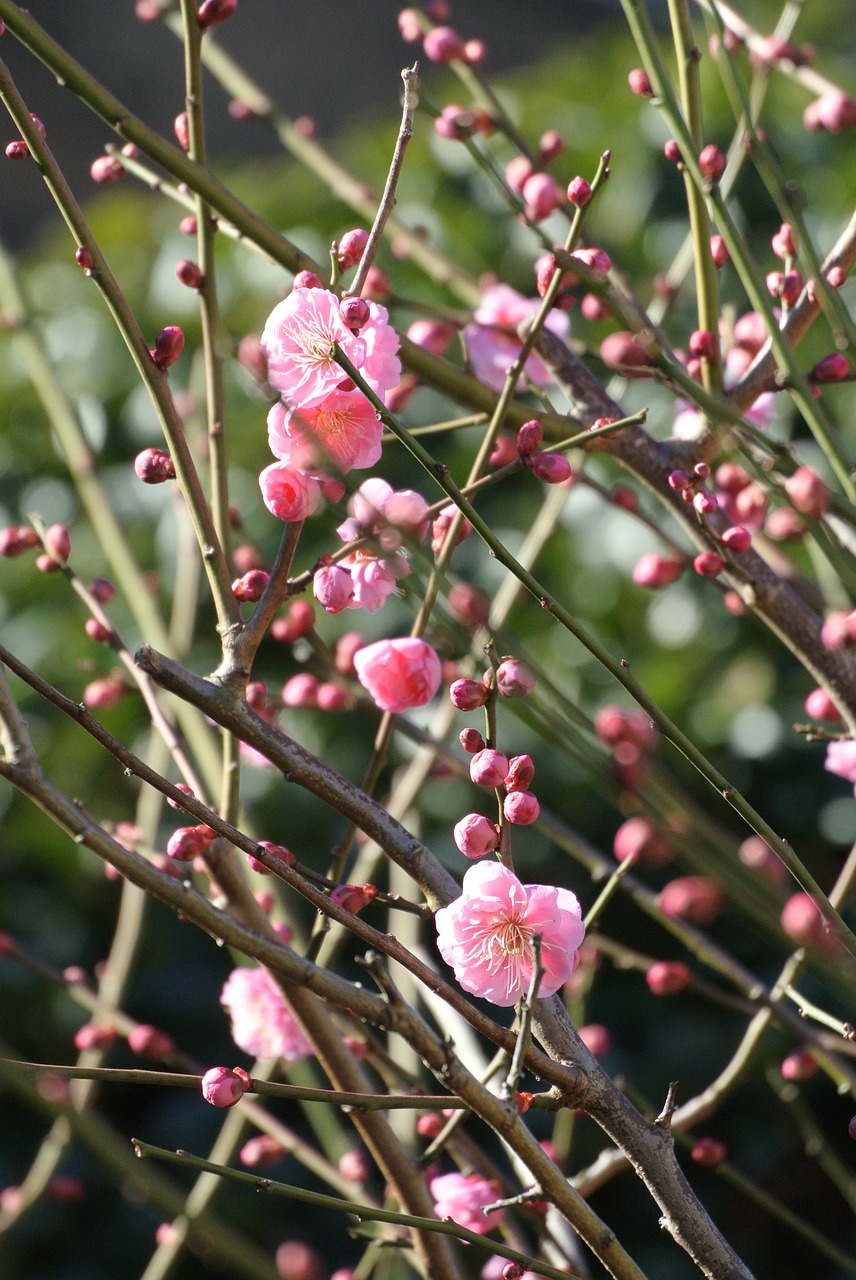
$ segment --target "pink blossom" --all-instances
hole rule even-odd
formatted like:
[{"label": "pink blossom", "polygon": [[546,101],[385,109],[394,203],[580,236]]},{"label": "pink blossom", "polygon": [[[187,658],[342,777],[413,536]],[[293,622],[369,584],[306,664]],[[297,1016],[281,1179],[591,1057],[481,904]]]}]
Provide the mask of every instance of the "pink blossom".
[{"label": "pink blossom", "polygon": [[353,598],[354,591],[350,573],[347,567],[337,564],[324,564],[315,572],[313,579],[313,593],[315,598],[326,612],[336,614],[345,609]]},{"label": "pink blossom", "polygon": [[313,1051],[284,996],[267,970],[262,967],[247,968],[239,967],[231,973],[222,990],[220,1000],[231,1017],[233,1038],[238,1047],[254,1057],[268,1058],[277,1057],[289,1062],[298,1060],[311,1055]]},{"label": "pink blossom", "polygon": [[565,889],[542,885],[522,884],[516,875],[502,864],[487,860],[469,868],[463,879],[461,896],[437,912],[438,948],[445,961],[453,967],[457,980],[466,991],[505,1008],[514,1005],[528,990],[532,979],[534,955],[531,944],[533,934],[541,937],[541,957],[544,973],[537,995],[543,998],[556,992],[573,973],[584,934],[580,906],[574,894]]},{"label": "pink blossom", "polygon": [[845,779],[856,786],[856,740],[839,740],[828,743],[824,766],[826,770]]},{"label": "pink blossom", "polygon": [[354,665],[358,679],[381,710],[397,713],[425,705],[434,695],[439,687],[441,676],[440,660],[432,647],[421,639],[408,637],[378,641],[359,650],[354,656]]},{"label": "pink blossom", "polygon": [[[523,345],[517,335],[518,325],[537,314],[540,304],[538,299],[528,299],[506,284],[497,284],[486,290],[470,324],[463,330],[466,347],[476,376],[494,390],[501,391],[509,367]],[[543,387],[549,385],[551,376],[541,360],[534,354],[527,359],[524,373],[537,386]],[[546,327],[560,337],[565,337],[569,330],[569,321],[566,313],[553,311],[547,318]]]},{"label": "pink blossom", "polygon": [[335,343],[358,369],[363,365],[367,348],[363,336],[356,337],[342,320],[339,311],[339,299],[332,292],[322,289],[296,288],[274,308],[266,323],[260,342],[268,360],[268,380],[288,401],[305,409],[319,404],[339,386],[346,376],[331,354]]},{"label": "pink blossom", "polygon": [[400,343],[395,329],[390,325],[387,308],[371,300],[368,304],[370,317],[360,330],[360,338],[365,343],[366,353],[360,372],[379,398],[385,401],[385,393],[398,386],[401,376],[401,364],[398,354]]},{"label": "pink blossom", "polygon": [[258,477],[264,504],[275,516],[289,523],[302,521],[315,511],[321,500],[321,490],[317,478],[284,462],[276,462],[265,468]]},{"label": "pink blossom", "polygon": [[497,825],[482,814],[471,813],[466,815],[455,825],[453,834],[456,845],[463,855],[470,859],[476,859],[498,847],[500,837]]},{"label": "pink blossom", "polygon": [[268,443],[275,456],[298,468],[315,467],[331,462],[342,472],[370,467],[377,463],[381,455],[382,426],[373,408],[361,393],[334,391],[321,402],[295,410],[275,407],[268,416]]},{"label": "pink blossom", "polygon": [[439,1219],[449,1218],[458,1225],[466,1228],[478,1234],[484,1234],[500,1223],[504,1215],[504,1210],[500,1209],[487,1216],[482,1211],[485,1207],[495,1203],[498,1198],[498,1192],[495,1185],[478,1174],[465,1175],[457,1172],[433,1178],[430,1184],[430,1190],[435,1202],[435,1213]]},{"label": "pink blossom", "polygon": [[411,567],[403,557],[379,558],[363,552],[356,552],[339,563],[349,570],[352,583],[352,596],[346,607],[350,609],[361,608],[371,613],[383,606],[391,593],[395,590],[398,578],[408,576]]},{"label": "pink blossom", "polygon": [[221,1066],[209,1069],[203,1076],[201,1086],[203,1096],[208,1103],[216,1107],[227,1108],[236,1104],[251,1086],[251,1079],[242,1068],[231,1069]]}]

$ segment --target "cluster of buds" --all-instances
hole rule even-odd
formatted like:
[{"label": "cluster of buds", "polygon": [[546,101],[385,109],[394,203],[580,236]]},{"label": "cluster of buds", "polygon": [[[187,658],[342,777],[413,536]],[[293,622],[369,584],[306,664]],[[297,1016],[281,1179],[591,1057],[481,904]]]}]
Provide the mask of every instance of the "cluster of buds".
[{"label": "cluster of buds", "polygon": [[[402,38],[409,43],[422,41],[424,54],[429,61],[444,63],[459,61],[471,66],[481,66],[488,55],[484,42],[479,39],[464,40],[455,29],[448,25],[437,25],[426,30],[419,10],[412,8],[405,8],[398,13],[398,26]],[[426,6],[426,15],[441,24],[448,18],[448,5],[435,3]]]},{"label": "cluster of buds", "polygon": [[523,424],[518,432],[516,440],[516,453],[520,463],[530,469],[537,478],[548,484],[564,483],[572,479],[572,471],[569,461],[564,454],[551,451],[543,451],[539,449],[543,436],[541,425],[535,418]]},{"label": "cluster of buds", "polygon": [[291,708],[310,708],[328,711],[338,711],[346,709],[351,703],[351,696],[347,688],[335,681],[321,681],[311,672],[302,672],[290,678],[283,687],[281,697],[284,705]]}]

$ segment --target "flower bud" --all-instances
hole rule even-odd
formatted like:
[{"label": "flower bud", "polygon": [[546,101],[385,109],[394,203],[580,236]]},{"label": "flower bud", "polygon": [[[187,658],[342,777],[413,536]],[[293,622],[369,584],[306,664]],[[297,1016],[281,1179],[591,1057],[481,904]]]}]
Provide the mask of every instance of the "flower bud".
[{"label": "flower bud", "polygon": [[529,695],[535,687],[536,682],[535,677],[528,667],[515,658],[506,657],[502,661],[496,671],[496,686],[500,695],[506,698],[523,698]]},{"label": "flower bud", "polygon": [[841,381],[847,377],[850,371],[847,358],[839,352],[833,352],[821,359],[812,369],[809,374],[810,380],[820,383],[829,383]]},{"label": "flower bud", "polygon": [[175,271],[177,279],[186,287],[198,290],[202,288],[204,281],[204,276],[200,268],[196,263],[189,260],[183,259],[176,262]]},{"label": "flower bud", "polygon": [[476,710],[485,705],[489,696],[489,692],[480,681],[467,678],[460,678],[452,683],[449,690],[449,694],[453,705],[459,710],[466,712]]},{"label": "flower bud", "polygon": [[353,914],[358,914],[362,909],[373,901],[377,893],[377,889],[373,884],[364,883],[337,886],[330,892],[330,900]]},{"label": "flower bud", "polygon": [[835,265],[827,272],[826,281],[830,288],[837,289],[842,288],[847,281],[848,277],[846,270],[839,265]]},{"label": "flower bud", "polygon": [[90,682],[83,691],[82,700],[86,708],[102,710],[109,708],[117,704],[124,696],[127,691],[125,684],[120,677],[111,676]]},{"label": "flower bud", "polygon": [[592,197],[592,190],[590,185],[587,180],[580,176],[576,176],[569,182],[566,193],[568,201],[576,207],[581,208],[588,204]]},{"label": "flower bud", "polygon": [[469,727],[462,730],[459,735],[459,741],[464,751],[471,755],[473,755],[485,749],[485,742],[481,733],[475,728]]},{"label": "flower bud", "polygon": [[543,430],[538,420],[534,419],[523,424],[518,431],[517,440],[517,451],[520,458],[532,456],[539,447],[543,438]]},{"label": "flower bud", "polygon": [[724,153],[715,144],[710,144],[703,149],[698,158],[699,167],[704,178],[711,183],[717,183],[724,173],[727,161]]},{"label": "flower bud", "polygon": [[815,719],[837,721],[841,719],[841,715],[835,703],[825,689],[816,687],[807,697],[804,704],[806,714]]},{"label": "flower bud", "polygon": [[652,589],[659,589],[669,585],[680,576],[684,568],[684,561],[675,558],[663,556],[651,551],[642,556],[635,566],[632,572],[632,581],[637,585]]},{"label": "flower bud", "polygon": [[667,996],[676,994],[685,989],[692,982],[692,975],[688,966],[681,961],[659,961],[651,965],[646,974],[646,982],[652,994],[656,996]]},{"label": "flower bud", "polygon": [[548,217],[559,205],[560,197],[559,187],[554,178],[547,173],[536,171],[524,182],[521,194],[527,206],[527,211],[534,221],[541,221]]},{"label": "flower bud", "polygon": [[153,1060],[160,1060],[166,1057],[174,1051],[175,1045],[171,1037],[154,1026],[146,1024],[140,1024],[130,1030],[128,1037],[128,1044],[131,1050],[140,1056]]},{"label": "flower bud", "polygon": [[22,139],[15,139],[6,146],[5,151],[6,157],[15,160],[24,159],[30,157],[30,151],[26,142]]},{"label": "flower bud", "polygon": [[370,318],[370,310],[368,302],[364,298],[353,296],[346,296],[339,302],[339,312],[343,321],[349,328],[358,330],[364,326]]},{"label": "flower bud", "polygon": [[696,511],[703,515],[710,514],[718,508],[718,502],[716,496],[705,489],[699,489],[692,498],[693,505]]},{"label": "flower bud", "polygon": [[67,528],[61,524],[53,524],[46,529],[43,538],[44,550],[57,565],[67,565],[71,552],[71,540]]},{"label": "flower bud", "polygon": [[809,131],[825,130],[834,134],[839,134],[856,125],[856,101],[838,89],[832,89],[823,94],[807,106],[803,113],[803,125]]},{"label": "flower bud", "polygon": [[28,526],[9,527],[0,530],[0,556],[8,558],[14,558],[40,545],[40,538],[34,529]]},{"label": "flower bud", "polygon": [[786,935],[799,946],[826,951],[834,950],[836,946],[835,936],[829,931],[819,906],[813,896],[804,892],[798,892],[790,897],[785,904],[780,917],[781,928]]},{"label": "flower bud", "polygon": [[270,575],[264,570],[256,568],[251,570],[232,582],[231,587],[233,594],[238,601],[244,603],[254,603],[261,599],[270,579]]},{"label": "flower bud", "polygon": [[789,1054],[781,1063],[781,1074],[784,1079],[793,1082],[799,1082],[809,1079],[816,1074],[819,1064],[808,1049],[798,1049]]},{"label": "flower bud", "polygon": [[539,138],[538,151],[538,156],[541,164],[545,165],[563,153],[566,146],[564,137],[555,129],[549,129]]},{"label": "flower bud", "polygon": [[532,163],[526,156],[515,156],[505,167],[505,177],[508,184],[518,195],[522,195],[523,184],[534,172]]},{"label": "flower bud", "polygon": [[482,814],[469,813],[455,825],[453,834],[456,846],[464,856],[470,859],[478,858],[496,849],[499,844],[499,832],[497,826]]},{"label": "flower bud", "polygon": [[725,1145],[711,1136],[704,1136],[695,1142],[690,1153],[693,1160],[705,1167],[714,1167],[722,1163],[725,1159],[727,1154]]},{"label": "flower bud", "polygon": [[417,1119],[416,1128],[418,1134],[430,1140],[434,1140],[438,1137],[444,1126],[444,1121],[442,1116],[436,1111],[431,1111],[423,1114]]},{"label": "flower bud", "polygon": [[147,448],[137,455],[134,462],[134,469],[137,476],[144,484],[159,484],[174,478],[176,474],[174,464],[170,456],[159,448]]},{"label": "flower bud", "polygon": [[606,366],[621,373],[624,377],[633,378],[647,377],[650,371],[656,367],[656,363],[644,345],[633,333],[626,331],[618,331],[607,336],[600,345],[600,358]]},{"label": "flower bud", "polygon": [[213,25],[224,22],[233,15],[237,6],[237,0],[204,0],[199,7],[197,14],[198,21],[201,29],[204,30]]},{"label": "flower bud", "polygon": [[351,705],[351,696],[347,688],[333,681],[319,682],[316,693],[316,699],[319,709],[323,711],[342,711]]},{"label": "flower bud", "polygon": [[455,620],[470,630],[474,630],[487,624],[490,613],[490,601],[480,589],[469,583],[459,581],[450,588],[448,598],[449,610]]},{"label": "flower bud", "polygon": [[772,238],[771,244],[774,254],[781,259],[792,258],[797,255],[797,246],[792,226],[788,223],[783,223],[778,231]]},{"label": "flower bud", "polygon": [[320,278],[312,270],[301,270],[296,273],[293,280],[293,289],[299,288],[316,289],[324,287]]},{"label": "flower bud", "polygon": [[692,355],[710,362],[716,359],[718,352],[718,341],[715,334],[707,330],[696,330],[690,335],[689,344],[689,349]]},{"label": "flower bud", "polygon": [[709,551],[700,553],[693,558],[693,566],[697,574],[704,577],[717,577],[724,567],[724,561],[717,552]]},{"label": "flower bud", "polygon": [[427,33],[424,38],[423,49],[425,55],[431,62],[450,62],[454,60],[465,60],[465,46],[457,32],[449,26],[437,26]]},{"label": "flower bud", "polygon": [[177,861],[191,861],[206,851],[212,842],[214,834],[210,828],[204,825],[178,827],[170,836],[166,848],[167,856]]},{"label": "flower bud", "polygon": [[580,305],[581,314],[587,321],[594,323],[607,318],[611,313],[607,302],[594,293],[588,293],[583,298]]},{"label": "flower bud", "polygon": [[86,1024],[79,1028],[74,1037],[74,1044],[76,1049],[81,1052],[89,1050],[110,1048],[116,1041],[119,1035],[114,1027],[93,1022]]},{"label": "flower bud", "polygon": [[316,677],[310,673],[300,673],[287,681],[282,690],[281,696],[284,705],[294,707],[312,707],[317,706],[317,695],[318,681]]},{"label": "flower bud", "polygon": [[564,454],[553,452],[541,452],[531,455],[530,468],[537,478],[548,484],[557,484],[567,482],[572,476],[572,471],[570,463]]},{"label": "flower bud", "polygon": [[239,1158],[241,1163],[250,1168],[265,1168],[277,1162],[285,1156],[287,1152],[285,1147],[273,1136],[266,1134],[259,1134],[246,1142],[239,1151]]},{"label": "flower bud", "polygon": [[157,334],[154,347],[150,353],[154,362],[160,369],[165,370],[177,361],[184,346],[184,335],[179,326],[167,326]]},{"label": "flower bud", "polygon": [[204,1099],[213,1106],[225,1108],[235,1105],[251,1086],[251,1078],[246,1071],[238,1067],[231,1069],[220,1066],[209,1069],[202,1078],[201,1087]]},{"label": "flower bud", "polygon": [[626,820],[616,831],[613,841],[613,852],[618,863],[631,860],[640,865],[657,866],[669,861],[672,855],[669,846],[652,821],[643,815],[637,815]]},{"label": "flower bud", "polygon": [[503,803],[503,812],[507,821],[515,825],[528,825],[536,821],[540,812],[539,802],[531,791],[511,791],[505,797]]},{"label": "flower bud", "polygon": [[797,469],[785,482],[784,488],[794,506],[799,513],[814,519],[819,519],[825,514],[829,504],[829,492],[824,482],[811,468],[804,466]]},{"label": "flower bud", "polygon": [[[448,531],[459,510],[453,505],[448,505],[441,510],[433,522],[431,549],[434,555],[438,556],[444,548]],[[472,532],[472,525],[464,517],[459,523],[457,538],[457,543],[463,542]]]},{"label": "flower bud", "polygon": [[187,112],[181,112],[175,118],[173,125],[174,133],[181,148],[186,151],[189,150],[190,143],[189,132],[189,122]]},{"label": "flower bud", "polygon": [[125,169],[118,157],[111,155],[103,155],[96,158],[90,166],[90,175],[93,181],[101,185],[108,185],[116,182],[125,176]]},{"label": "flower bud", "polygon": [[716,234],[711,236],[710,245],[711,255],[714,265],[718,268],[723,267],[729,260],[730,255],[724,239],[721,235]]},{"label": "flower bud", "polygon": [[720,536],[720,541],[729,551],[735,554],[741,554],[750,548],[751,542],[751,535],[748,530],[741,526],[730,526]]},{"label": "flower bud", "polygon": [[469,770],[471,779],[476,785],[488,788],[496,788],[502,785],[509,770],[509,762],[507,756],[492,748],[485,748],[471,757]]},{"label": "flower bud", "polygon": [[84,630],[89,638],[98,643],[106,643],[110,641],[115,634],[111,628],[102,624],[97,618],[88,618],[84,625]]},{"label": "flower bud", "polygon": [[682,163],[682,154],[678,145],[674,139],[668,139],[664,145],[663,152],[666,159],[672,163],[677,164]]},{"label": "flower bud", "polygon": [[705,876],[684,876],[670,881],[661,891],[659,897],[659,908],[667,918],[683,920],[695,925],[702,926],[709,924],[721,910],[723,903],[723,893],[714,881]]},{"label": "flower bud", "polygon": [[338,262],[341,269],[345,270],[358,264],[365,249],[370,234],[364,229],[357,228],[347,231],[338,241]]},{"label": "flower bud", "polygon": [[648,73],[642,68],[634,68],[627,76],[629,86],[634,94],[651,99],[654,95],[654,91]]},{"label": "flower bud", "polygon": [[346,567],[336,564],[328,564],[320,566],[313,578],[313,595],[325,612],[335,614],[343,611],[354,597],[354,583],[350,572]]},{"label": "flower bud", "polygon": [[601,1024],[589,1024],[579,1028],[579,1034],[580,1038],[591,1053],[597,1058],[603,1057],[611,1050],[613,1042],[611,1033],[607,1027]]},{"label": "flower bud", "polygon": [[338,1170],[342,1177],[356,1183],[363,1184],[367,1182],[371,1174],[371,1164],[364,1153],[356,1148],[345,1152],[339,1157]]},{"label": "flower bud", "polygon": [[397,22],[401,37],[408,43],[414,43],[422,38],[422,30],[419,11],[414,8],[406,8],[399,11]]},{"label": "flower bud", "polygon": [[508,773],[503,781],[508,791],[525,791],[529,789],[534,778],[534,763],[527,753],[510,758]]}]

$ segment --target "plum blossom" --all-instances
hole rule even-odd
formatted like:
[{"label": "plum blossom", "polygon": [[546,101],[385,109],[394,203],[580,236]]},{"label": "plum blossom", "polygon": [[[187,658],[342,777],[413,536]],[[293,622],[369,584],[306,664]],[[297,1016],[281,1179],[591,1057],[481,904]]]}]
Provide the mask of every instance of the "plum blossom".
[{"label": "plum blossom", "polygon": [[339,299],[332,292],[322,289],[296,288],[276,306],[268,318],[260,341],[268,362],[268,382],[281,392],[285,400],[306,409],[319,404],[343,382],[345,374],[333,357],[333,348],[336,344],[358,369],[363,365],[367,353],[364,338],[355,336],[342,319],[339,312]]},{"label": "plum blossom", "polygon": [[302,470],[281,461],[273,463],[264,469],[258,477],[264,504],[275,516],[289,523],[303,521],[316,510],[321,500],[321,488],[317,478]]},{"label": "plum blossom", "polygon": [[458,1171],[433,1178],[430,1183],[430,1190],[435,1202],[435,1213],[439,1219],[449,1218],[458,1225],[466,1228],[480,1235],[488,1232],[502,1221],[504,1210],[499,1209],[488,1216],[483,1213],[484,1208],[495,1203],[498,1197],[497,1187],[479,1174],[464,1175]]},{"label": "plum blossom", "polygon": [[340,472],[371,467],[379,461],[381,453],[382,426],[373,408],[362,394],[335,391],[318,404],[291,409],[286,405],[274,405],[268,416],[268,440],[271,451],[276,457],[299,469],[314,468],[332,462]]},{"label": "plum blossom", "polygon": [[466,991],[505,1008],[514,1005],[527,992],[532,980],[534,956],[531,940],[536,933],[541,939],[541,959],[544,972],[537,994],[542,998],[554,994],[573,973],[585,932],[579,903],[574,894],[563,888],[522,883],[513,872],[501,864],[485,860],[473,866],[464,874],[461,896],[436,913],[439,952],[454,970],[457,980]]},{"label": "plum blossom", "polygon": [[838,740],[829,742],[827,746],[827,753],[824,766],[826,770],[845,779],[856,786],[856,741],[851,740]]},{"label": "plum blossom", "polygon": [[220,1000],[231,1017],[233,1039],[238,1047],[254,1057],[266,1058],[277,1057],[289,1062],[298,1060],[311,1055],[313,1051],[284,996],[267,970],[262,967],[239,967],[231,973],[222,990]]},{"label": "plum blossom", "polygon": [[359,680],[381,710],[398,713],[427,704],[437,691],[441,677],[441,664],[436,652],[427,642],[412,636],[388,640],[381,640],[358,650],[354,656],[355,671]]},{"label": "plum blossom", "polygon": [[[494,390],[501,391],[509,367],[521,349],[522,344],[517,335],[518,325],[537,314],[541,304],[539,299],[528,299],[507,285],[500,283],[489,288],[485,291],[471,323],[463,330],[466,347],[476,376]],[[532,354],[527,360],[524,373],[536,386],[544,387],[550,384],[550,374],[538,356]],[[559,337],[565,337],[569,330],[569,319],[564,312],[553,311],[547,318],[546,327]]]}]

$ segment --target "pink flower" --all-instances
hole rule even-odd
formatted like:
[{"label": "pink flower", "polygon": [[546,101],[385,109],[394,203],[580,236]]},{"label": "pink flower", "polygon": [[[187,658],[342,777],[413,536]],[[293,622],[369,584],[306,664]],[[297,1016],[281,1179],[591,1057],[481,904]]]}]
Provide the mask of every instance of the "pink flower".
[{"label": "pink flower", "polygon": [[289,523],[302,521],[315,511],[321,500],[321,490],[318,480],[310,474],[284,462],[276,462],[265,468],[258,477],[264,504],[275,516]]},{"label": "pink flower", "polygon": [[845,779],[856,786],[856,740],[841,740],[828,742],[826,759],[824,766],[826,770]]},{"label": "pink flower", "polygon": [[268,417],[268,438],[270,447],[275,456],[298,468],[315,467],[331,462],[342,472],[370,467],[377,463],[381,455],[381,440],[383,429],[373,408],[361,393],[334,391],[319,403],[294,409],[274,407]]},{"label": "pink flower", "polygon": [[479,1234],[485,1234],[501,1222],[505,1211],[500,1209],[487,1216],[482,1212],[483,1208],[496,1202],[498,1195],[496,1185],[477,1174],[465,1175],[457,1172],[433,1178],[430,1183],[430,1190],[435,1202],[435,1213],[439,1219],[449,1218],[457,1224]]},{"label": "pink flower", "polygon": [[236,1104],[251,1085],[251,1079],[242,1068],[231,1069],[219,1066],[210,1069],[202,1076],[201,1087],[203,1096],[208,1103],[216,1107],[227,1108]]},{"label": "pink flower", "polygon": [[528,990],[532,979],[534,955],[530,942],[534,934],[541,936],[541,957],[544,973],[538,992],[541,998],[554,994],[573,973],[584,934],[580,906],[574,894],[565,889],[542,885],[522,884],[514,873],[497,862],[485,861],[471,867],[464,876],[461,896],[437,912],[438,948],[445,961],[453,967],[458,982],[468,992],[505,1008],[514,1005]]},{"label": "pink flower", "polygon": [[366,354],[366,340],[354,335],[341,318],[337,296],[324,289],[296,288],[275,307],[267,321],[260,342],[268,361],[268,381],[283,394],[284,399],[304,409],[320,404],[347,376],[333,358],[332,349],[336,343],[355,366],[362,367]]},{"label": "pink flower", "polygon": [[361,608],[371,612],[380,608],[395,589],[398,578],[406,576],[411,572],[408,562],[401,557],[379,558],[363,552],[357,552],[341,561],[340,565],[349,569],[352,583],[352,596],[347,605],[349,609]]},{"label": "pink flower", "polygon": [[421,639],[405,637],[391,640],[381,640],[359,650],[354,657],[354,665],[358,679],[381,710],[397,713],[425,705],[434,695],[439,687],[441,676],[440,660],[432,647]]},{"label": "pink flower", "polygon": [[378,396],[385,401],[385,393],[398,386],[401,376],[401,364],[398,355],[400,343],[397,333],[390,324],[387,308],[375,302],[368,302],[370,317],[360,330],[360,339],[365,343],[366,353],[360,372]]},{"label": "pink flower", "polygon": [[[507,285],[497,284],[486,290],[470,324],[464,329],[464,336],[471,363],[477,377],[494,390],[501,390],[509,367],[522,346],[516,330],[522,322],[536,314],[540,306],[539,299],[528,299]],[[540,359],[533,353],[526,362],[525,374],[536,386],[547,386],[550,381],[550,374]],[[561,338],[569,332],[569,321],[566,313],[553,311],[547,318],[546,327]]]},{"label": "pink flower", "polygon": [[312,1054],[313,1050],[296,1021],[289,1005],[268,971],[262,967],[247,968],[239,967],[231,973],[222,990],[220,999],[230,1016],[232,1024],[232,1035],[237,1046],[252,1056],[265,1058],[278,1057],[288,1062],[299,1060]]}]

